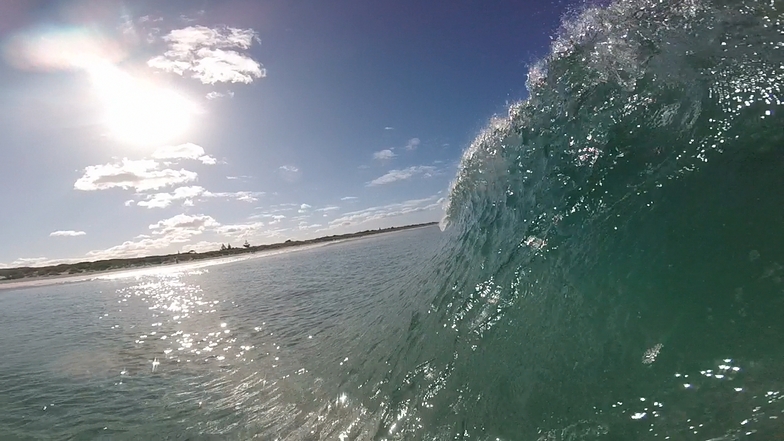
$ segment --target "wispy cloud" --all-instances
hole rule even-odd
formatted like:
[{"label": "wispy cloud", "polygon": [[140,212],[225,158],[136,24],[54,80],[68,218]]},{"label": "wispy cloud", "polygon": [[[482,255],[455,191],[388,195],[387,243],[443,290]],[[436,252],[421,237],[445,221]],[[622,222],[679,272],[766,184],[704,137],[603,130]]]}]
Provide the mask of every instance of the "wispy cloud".
[{"label": "wispy cloud", "polygon": [[304,203],[302,204],[301,204],[299,209],[298,212],[299,213],[306,213],[312,208],[311,205]]},{"label": "wispy cloud", "polygon": [[428,198],[408,200],[404,202],[372,207],[361,210],[343,213],[341,216],[329,222],[330,228],[359,224],[371,221],[404,215],[417,212],[437,209],[443,206],[443,199],[439,198],[437,194]]},{"label": "wispy cloud", "polygon": [[190,201],[206,192],[204,188],[199,186],[188,186],[186,187],[178,187],[171,193],[158,193],[148,196],[147,200],[139,201],[137,205],[152,209],[153,208],[164,208],[169,206],[175,201],[181,200]]},{"label": "wispy cloud", "polygon": [[349,201],[358,199],[357,197],[351,196],[345,196],[347,197],[343,197],[339,200],[344,201]]},{"label": "wispy cloud", "polygon": [[252,191],[224,192],[215,192],[205,191],[203,194],[204,197],[211,198],[216,198],[233,199],[238,201],[251,203],[253,202],[257,202],[259,197],[265,196],[266,192]]},{"label": "wispy cloud", "polygon": [[[301,204],[293,203],[283,203],[271,205],[265,209],[267,213],[275,213],[286,212],[296,210],[301,208]],[[307,204],[302,204],[308,207],[311,207]]]},{"label": "wispy cloud", "polygon": [[197,173],[183,169],[178,170],[170,169],[161,169],[158,163],[153,160],[134,160],[124,159],[119,163],[111,163],[86,167],[83,175],[74,184],[75,189],[85,191],[103,190],[113,188],[134,189],[138,191],[147,191],[194,181],[197,177]]},{"label": "wispy cloud", "polygon": [[187,159],[198,160],[207,165],[213,165],[217,163],[217,161],[214,157],[207,155],[202,147],[192,143],[186,143],[181,145],[160,147],[153,152],[152,157],[156,159]]},{"label": "wispy cloud", "polygon": [[420,139],[418,138],[413,138],[409,140],[405,146],[405,150],[410,151],[416,150],[421,143]]},{"label": "wispy cloud", "polygon": [[249,219],[261,219],[259,218],[272,219],[266,222],[268,225],[279,224],[283,219],[287,219],[285,215],[266,213],[258,214],[249,217]]},{"label": "wispy cloud", "polygon": [[211,91],[205,95],[206,99],[211,100],[227,97],[231,98],[235,95],[233,91],[228,91],[224,93],[219,92],[215,91]]},{"label": "wispy cloud", "polygon": [[283,165],[278,168],[278,172],[281,177],[285,180],[289,182],[295,182],[299,180],[301,176],[301,171],[298,166],[292,165]]},{"label": "wispy cloud", "polygon": [[55,231],[49,234],[50,237],[71,237],[82,236],[86,235],[86,232],[82,231],[66,230],[58,230],[60,231]]},{"label": "wispy cloud", "polygon": [[373,153],[373,159],[378,160],[387,160],[391,159],[397,155],[391,150],[389,149],[383,149],[385,150],[378,151]]},{"label": "wispy cloud", "polygon": [[437,168],[433,166],[421,166],[414,166],[399,170],[391,170],[384,175],[369,182],[366,186],[375,186],[389,184],[398,181],[410,179],[417,176],[430,177],[437,173]]},{"label": "wispy cloud", "polygon": [[387,126],[383,129],[386,130],[394,130],[394,128],[390,126]]},{"label": "wispy cloud", "polygon": [[212,192],[207,190],[200,186],[190,186],[176,188],[172,193],[157,193],[148,196],[146,200],[137,202],[137,205],[149,208],[165,208],[176,201],[183,200],[185,205],[193,206],[193,201],[197,199],[218,198],[241,201],[250,203],[258,201],[258,198],[264,195],[264,192],[247,191],[229,192]]},{"label": "wispy cloud", "polygon": [[243,52],[249,49],[258,38],[253,29],[241,29],[229,27],[221,27],[211,28],[203,26],[191,26],[172,31],[162,38],[168,43],[168,49],[163,55],[152,58],[147,63],[151,67],[181,75],[188,73],[205,84],[214,84],[219,82],[250,83],[255,79],[264,77],[266,72],[259,63]]},{"label": "wispy cloud", "polygon": [[325,212],[338,210],[341,208],[338,206],[327,206],[315,210],[315,211],[320,212]]}]

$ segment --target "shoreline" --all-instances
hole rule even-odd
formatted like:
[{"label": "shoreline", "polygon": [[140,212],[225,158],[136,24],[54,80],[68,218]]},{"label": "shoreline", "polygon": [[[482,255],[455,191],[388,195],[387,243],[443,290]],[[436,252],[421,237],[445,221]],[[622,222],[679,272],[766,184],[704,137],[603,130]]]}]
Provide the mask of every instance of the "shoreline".
[{"label": "shoreline", "polygon": [[[78,283],[100,279],[109,280],[117,278],[134,277],[168,270],[181,271],[225,264],[300,251],[304,251],[331,245],[379,236],[380,235],[428,227],[439,224],[435,222],[376,230],[372,230],[300,241],[292,241],[247,248],[233,248],[225,254],[214,255],[215,252],[138,257],[120,260],[142,262],[146,259],[157,258],[175,258],[175,261],[167,261],[155,264],[143,264],[100,270],[88,270],[75,274],[33,275],[10,279],[0,279],[0,291],[46,286],[55,284]],[[40,268],[43,269],[61,267],[72,267],[79,265],[107,262],[106,260],[91,262],[82,262],[75,264],[64,264]],[[34,267],[0,269],[0,275],[3,271],[26,270],[34,271],[39,268]],[[190,256],[190,260],[176,261],[177,256]]]}]

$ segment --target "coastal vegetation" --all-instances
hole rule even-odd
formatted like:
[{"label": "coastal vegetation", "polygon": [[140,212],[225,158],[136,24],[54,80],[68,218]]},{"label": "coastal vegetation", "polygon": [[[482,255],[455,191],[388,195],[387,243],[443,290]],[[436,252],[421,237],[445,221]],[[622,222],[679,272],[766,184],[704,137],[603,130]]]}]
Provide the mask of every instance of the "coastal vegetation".
[{"label": "coastal vegetation", "polygon": [[362,237],[377,234],[398,231],[427,226],[436,225],[436,222],[373,230],[368,230],[347,234],[325,236],[313,239],[297,241],[289,240],[279,243],[253,246],[246,241],[242,246],[236,247],[224,243],[218,250],[202,252],[189,251],[184,253],[180,253],[132,258],[112,259],[37,267],[23,267],[0,269],[0,280],[15,280],[36,277],[45,277],[69,275],[124,269],[138,268],[224,257],[321,243]]}]

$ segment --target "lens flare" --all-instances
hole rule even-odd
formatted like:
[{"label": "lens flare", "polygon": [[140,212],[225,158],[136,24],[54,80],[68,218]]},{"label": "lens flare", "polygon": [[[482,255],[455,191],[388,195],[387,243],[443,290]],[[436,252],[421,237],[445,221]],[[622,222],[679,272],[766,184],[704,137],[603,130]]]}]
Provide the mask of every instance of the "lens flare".
[{"label": "lens flare", "polygon": [[96,95],[105,109],[102,118],[112,137],[122,142],[136,145],[153,146],[174,141],[186,132],[194,115],[198,112],[198,107],[179,93],[130,74],[119,67],[122,60],[127,58],[127,54],[119,43],[95,31],[82,28],[50,27],[34,28],[13,37],[3,48],[4,56],[11,65],[23,70],[46,71],[79,71],[87,73],[92,81]]}]

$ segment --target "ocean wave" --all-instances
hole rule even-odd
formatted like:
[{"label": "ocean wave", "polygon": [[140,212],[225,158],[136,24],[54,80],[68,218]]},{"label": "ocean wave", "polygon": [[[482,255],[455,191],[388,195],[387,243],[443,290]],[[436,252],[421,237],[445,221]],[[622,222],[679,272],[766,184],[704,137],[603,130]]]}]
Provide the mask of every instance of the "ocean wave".
[{"label": "ocean wave", "polygon": [[[758,398],[781,388],[783,379],[770,373],[784,365],[777,335],[784,333],[778,314],[784,313],[780,263],[784,261],[783,208],[775,189],[784,188],[784,124],[781,111],[784,83],[784,6],[778,1],[625,0],[589,7],[565,19],[548,56],[531,67],[527,82],[530,97],[509,107],[508,114],[495,117],[465,151],[445,209],[443,259],[414,287],[430,303],[414,314],[408,339],[390,373],[389,405],[379,431],[395,439],[664,439],[719,438],[749,432],[766,440],[775,433],[771,422],[784,408],[779,401]],[[732,384],[717,366],[726,358],[738,361],[747,377]]]}]

